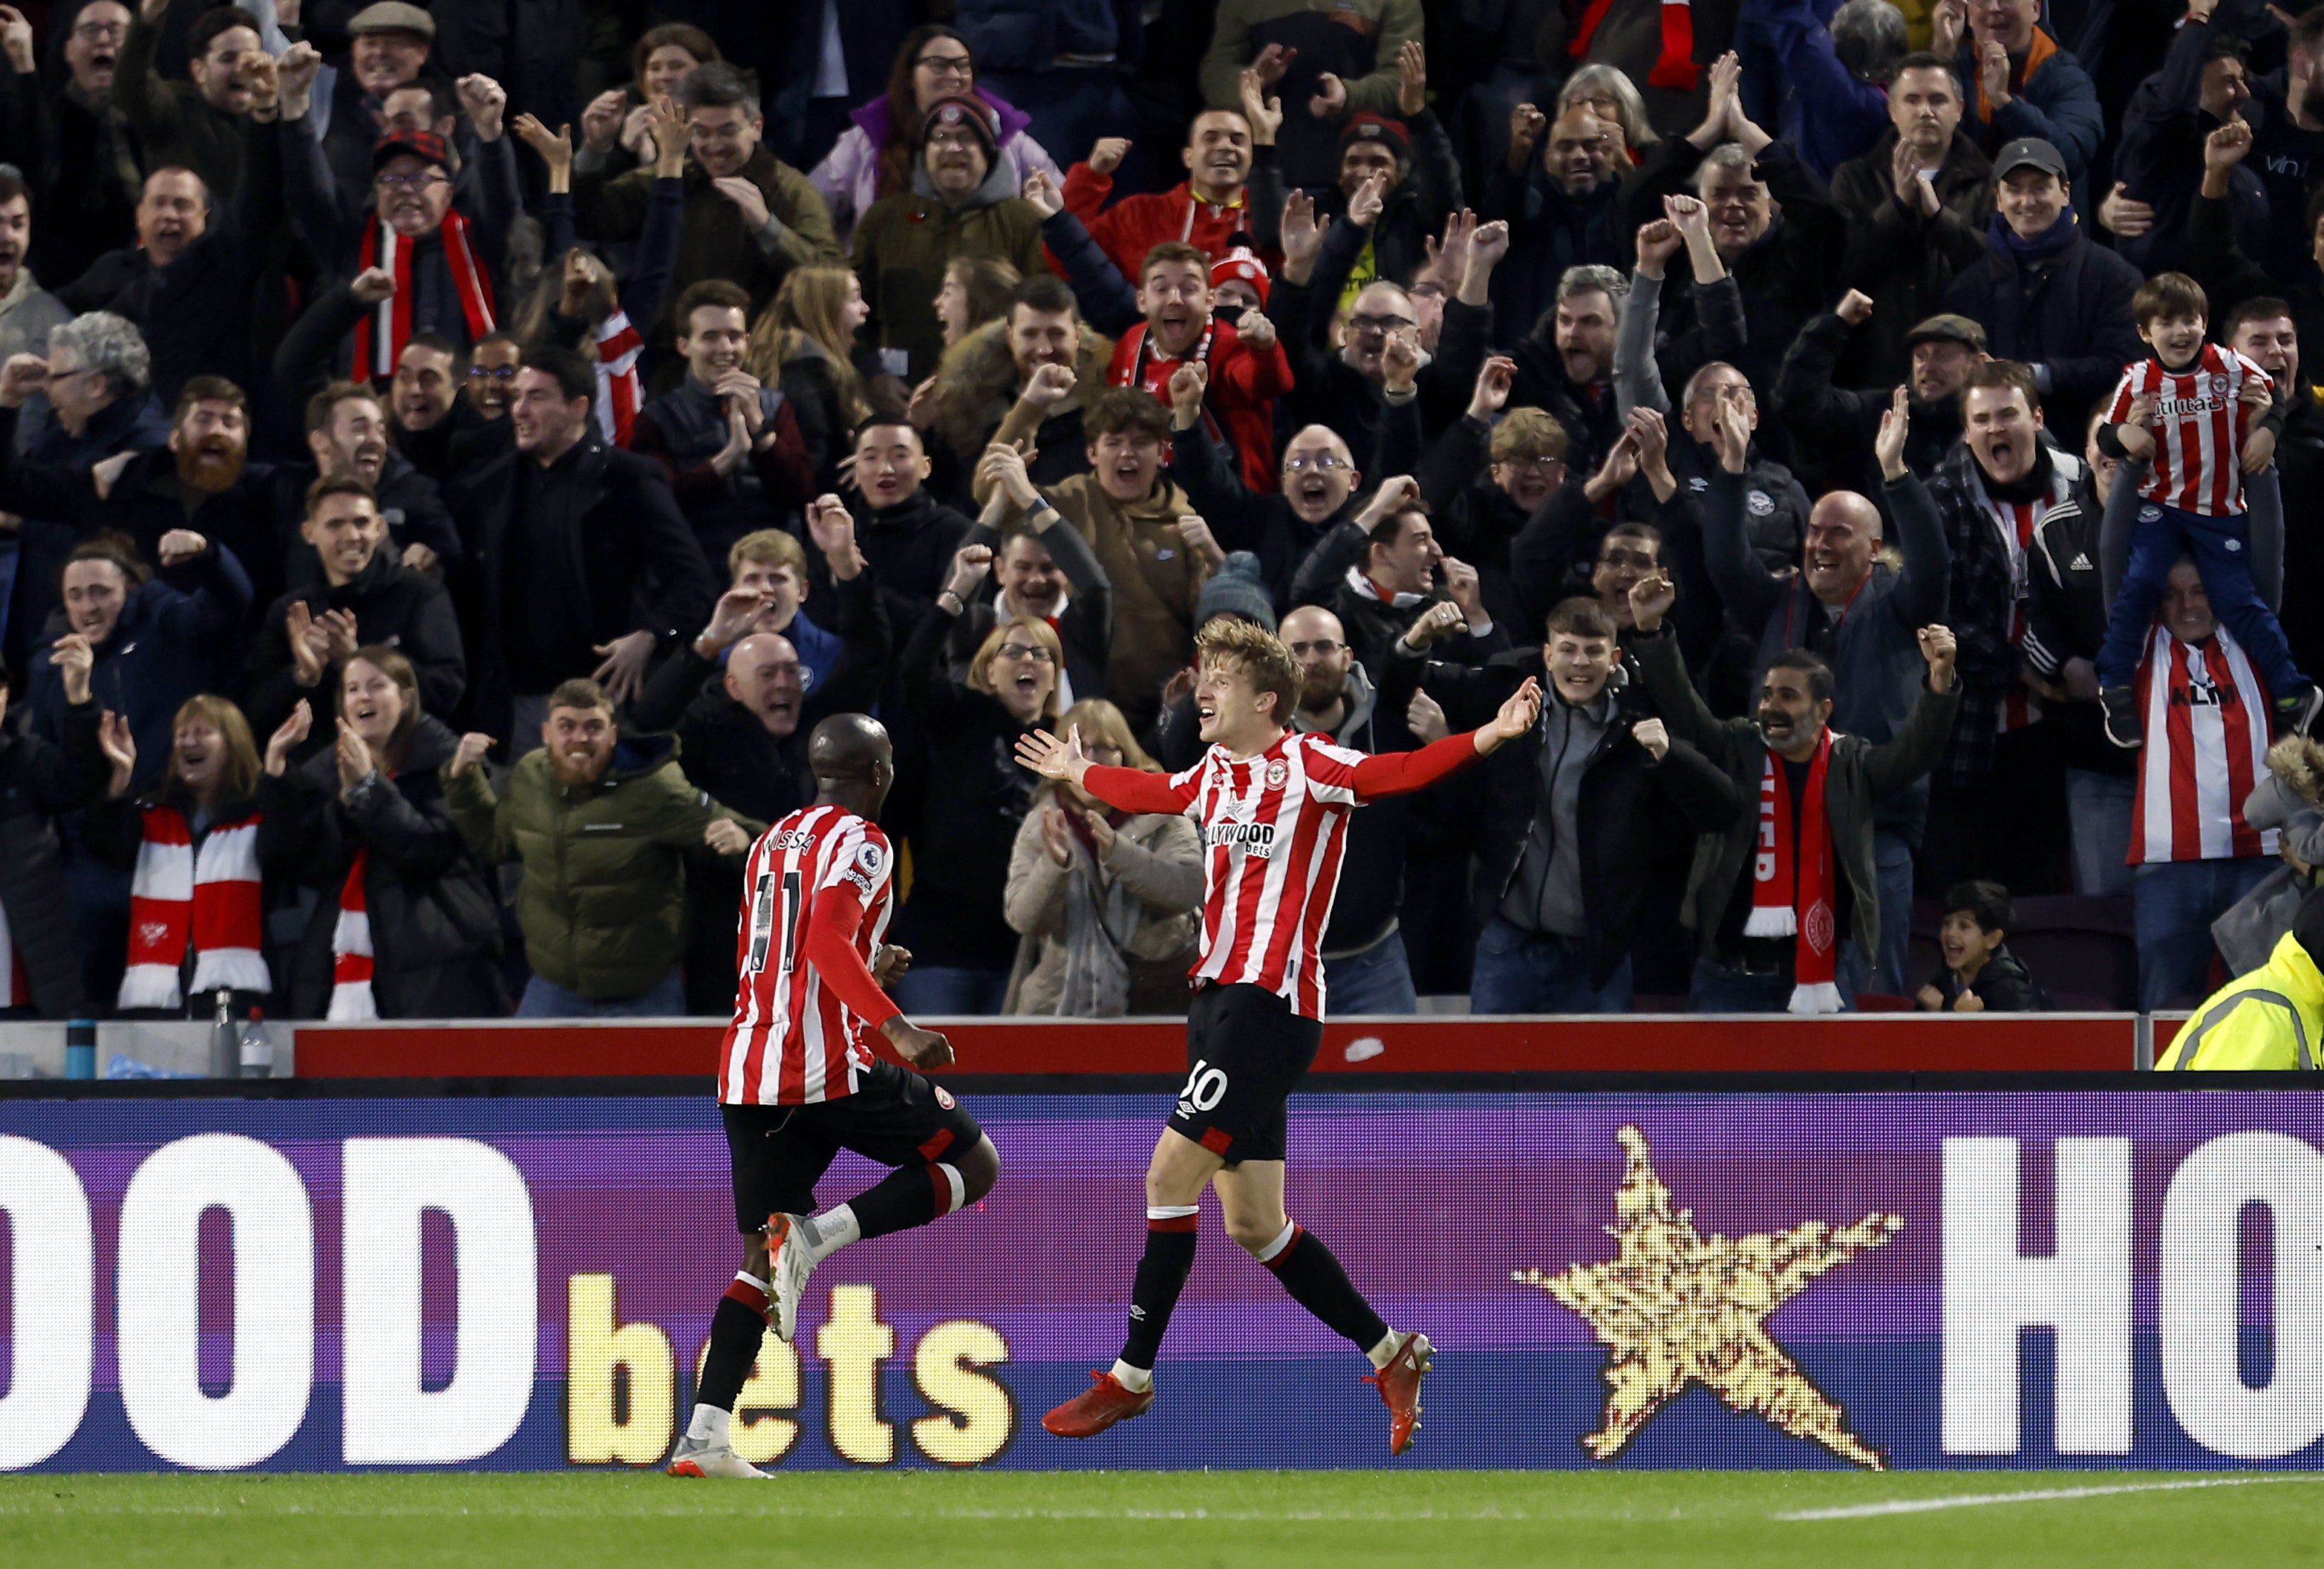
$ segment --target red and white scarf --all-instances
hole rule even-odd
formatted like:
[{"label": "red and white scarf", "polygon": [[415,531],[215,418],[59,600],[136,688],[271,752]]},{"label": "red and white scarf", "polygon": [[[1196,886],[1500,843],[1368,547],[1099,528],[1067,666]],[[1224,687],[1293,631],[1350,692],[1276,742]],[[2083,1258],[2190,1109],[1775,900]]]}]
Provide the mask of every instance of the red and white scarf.
[{"label": "red and white scarf", "polygon": [[[1690,0],[1659,0],[1660,38],[1659,57],[1648,74],[1648,81],[1657,88],[1678,91],[1692,91],[1698,83],[1700,69],[1692,59],[1694,46]],[[1613,0],[1591,0],[1569,45],[1570,57],[1579,61],[1587,59],[1595,33],[1613,5]]]},{"label": "red and white scarf", "polygon": [[374,988],[374,953],[364,891],[369,848],[358,845],[342,889],[333,937],[333,988],[326,1018],[332,1020],[366,1020],[379,1018]]},{"label": "red and white scarf", "polygon": [[610,444],[625,449],[630,446],[635,417],[642,405],[642,383],[637,367],[644,346],[641,336],[623,311],[617,309],[597,325],[595,330],[598,386],[596,411],[601,433]]},{"label": "red and white scarf", "polygon": [[1795,857],[1788,773],[1772,750],[1766,754],[1760,794],[1758,835],[1753,867],[1752,908],[1744,929],[1747,937],[1766,938],[1794,937],[1794,986],[1787,1008],[1794,1015],[1840,1012],[1844,1002],[1835,983],[1839,942],[1835,901],[1835,856],[1826,817],[1825,783],[1832,735],[1827,727],[1808,771],[1796,836],[1801,854]]},{"label": "red and white scarf", "polygon": [[196,956],[191,989],[199,993],[223,989],[263,992],[272,988],[263,952],[262,879],[257,857],[258,813],[218,824],[206,835],[197,854],[186,817],[175,807],[158,805],[143,808],[143,838],[132,880],[128,964],[116,1001],[120,1009],[178,1009],[184,1000],[180,983],[181,962],[190,944]]},{"label": "red and white scarf", "polygon": [[[378,267],[393,274],[395,291],[376,305],[355,328],[352,374],[355,379],[392,377],[401,350],[412,333],[413,259],[417,245],[375,217],[366,223],[359,263],[360,269]],[[438,231],[447,267],[463,309],[471,343],[496,330],[495,308],[489,272],[477,262],[470,238],[468,220],[456,210],[447,210]]]}]

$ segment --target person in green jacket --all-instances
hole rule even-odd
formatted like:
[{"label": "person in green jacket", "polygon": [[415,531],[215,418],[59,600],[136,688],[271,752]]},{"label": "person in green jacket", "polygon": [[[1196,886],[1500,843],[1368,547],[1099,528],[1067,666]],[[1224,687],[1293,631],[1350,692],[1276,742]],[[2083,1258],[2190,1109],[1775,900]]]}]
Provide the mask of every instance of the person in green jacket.
[{"label": "person in green jacket", "polygon": [[493,737],[466,734],[445,770],[447,803],[469,847],[490,864],[517,860],[523,868],[515,907],[532,975],[517,1010],[519,1018],[660,1017],[684,1013],[680,961],[685,946],[685,855],[704,845],[722,855],[742,856],[764,826],[721,806],[687,781],[676,762],[674,741],[622,744],[611,703],[596,681],[573,678],[555,688],[542,729],[543,746],[519,760],[499,796],[479,765]]},{"label": "person in green jacket", "polygon": [[2265,965],[2238,978],[2203,1001],[2155,1066],[2163,1070],[2313,1070],[2319,1066],[2319,1050],[2324,1050],[2324,970],[2319,970],[2319,955],[2324,955],[2324,891],[2312,891],[2302,900],[2291,930],[2278,941]]}]

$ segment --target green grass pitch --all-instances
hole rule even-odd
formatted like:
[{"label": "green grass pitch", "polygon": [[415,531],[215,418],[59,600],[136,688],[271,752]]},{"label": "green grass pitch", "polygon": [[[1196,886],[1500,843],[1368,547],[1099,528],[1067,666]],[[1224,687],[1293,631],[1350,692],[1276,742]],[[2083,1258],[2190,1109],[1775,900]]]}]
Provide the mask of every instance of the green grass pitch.
[{"label": "green grass pitch", "polygon": [[1758,1566],[1817,1569],[2024,1564],[2061,1569],[2315,1563],[2324,1552],[2324,1478],[2288,1474],[2083,1472],[1930,1474],[1639,1472],[794,1473],[768,1483],[676,1481],[653,1474],[282,1476],[20,1476],[0,1480],[0,1565],[36,1566],[510,1565],[536,1569],[693,1565],[1026,1569],[1137,1562],[1184,1569],[1217,1565],[1497,1569],[1514,1564]]}]

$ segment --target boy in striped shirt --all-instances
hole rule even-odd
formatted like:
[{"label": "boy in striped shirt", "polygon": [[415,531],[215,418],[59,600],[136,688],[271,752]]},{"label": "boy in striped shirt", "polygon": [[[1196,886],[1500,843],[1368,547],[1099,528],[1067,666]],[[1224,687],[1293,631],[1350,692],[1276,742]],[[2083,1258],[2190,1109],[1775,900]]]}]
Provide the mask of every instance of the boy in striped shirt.
[{"label": "boy in striped shirt", "polygon": [[2324,705],[2324,693],[2297,668],[2281,625],[2255,586],[2246,480],[2270,466],[2281,419],[2273,411],[2273,382],[2261,367],[2232,348],[2206,341],[2208,300],[2200,286],[2183,273],[2166,272],[2146,281],[2133,299],[2134,316],[2152,356],[2126,368],[2098,436],[2099,449],[2116,458],[2151,461],[2137,493],[2127,568],[2110,607],[2107,635],[2096,662],[2107,734],[2118,747],[2137,748],[2145,738],[2132,683],[2172,567],[2182,553],[2193,559],[2217,615],[2246,651],[2268,688],[2278,728],[2305,734]]},{"label": "boy in striped shirt", "polygon": [[1038,733],[1019,739],[1019,761],[1048,779],[1069,780],[1107,804],[1132,813],[1198,814],[1205,853],[1205,909],[1188,1029],[1189,1074],[1146,1175],[1148,1233],[1133,1286],[1127,1344],[1111,1370],[1043,1420],[1054,1435],[1086,1438],[1148,1409],[1155,1398],[1151,1371],[1168,1318],[1194,1260],[1197,1202],[1205,1186],[1217,1189],[1228,1233],[1269,1269],[1301,1306],[1366,1352],[1390,1416],[1390,1453],[1402,1454],[1418,1426],[1418,1389],[1434,1349],[1425,1334],[1392,1331],[1354,1287],[1326,1245],[1288,1218],[1284,1205],[1287,1098],[1320,1047],[1324,995],[1318,946],[1336,891],[1349,811],[1375,798],[1421,789],[1532,729],[1543,700],[1537,681],[1528,678],[1488,725],[1411,752],[1367,756],[1288,727],[1303,679],[1286,647],[1272,633],[1250,623],[1216,617],[1197,634],[1196,715],[1208,752],[1194,767],[1173,777],[1091,764],[1078,742]]}]

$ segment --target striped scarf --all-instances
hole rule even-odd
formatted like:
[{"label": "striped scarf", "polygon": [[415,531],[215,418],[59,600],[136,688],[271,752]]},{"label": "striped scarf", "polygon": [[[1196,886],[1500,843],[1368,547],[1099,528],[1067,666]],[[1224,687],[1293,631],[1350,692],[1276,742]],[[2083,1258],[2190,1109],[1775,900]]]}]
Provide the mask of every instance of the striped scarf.
[{"label": "striped scarf", "polygon": [[330,1020],[376,1020],[379,1016],[374,987],[374,953],[366,901],[365,881],[368,866],[368,846],[357,846],[342,888],[338,916],[333,931],[333,984],[327,1017]]},{"label": "striped scarf", "polygon": [[618,309],[595,328],[598,391],[596,411],[601,434],[611,444],[626,449],[630,446],[634,420],[642,402],[642,383],[637,368],[643,346],[642,337],[624,312]]},{"label": "striped scarf", "polygon": [[[401,350],[413,332],[414,262],[418,244],[374,217],[365,224],[358,270],[378,267],[393,274],[394,292],[376,305],[355,328],[352,379],[392,377]],[[469,221],[456,210],[447,210],[438,231],[447,268],[461,304],[471,343],[496,330],[495,308],[489,272],[477,262],[469,234]]]},{"label": "striped scarf", "polygon": [[196,853],[186,816],[175,807],[155,804],[143,809],[143,837],[132,879],[128,964],[116,1001],[119,1009],[179,1009],[184,1001],[180,971],[189,945],[196,955],[191,989],[199,993],[222,989],[264,992],[272,987],[263,953],[263,885],[256,848],[261,819],[256,812],[213,826]]}]

